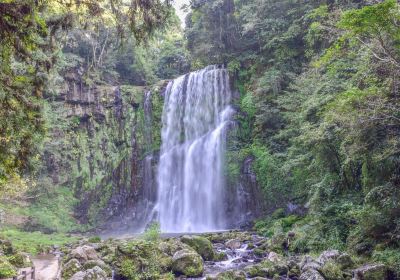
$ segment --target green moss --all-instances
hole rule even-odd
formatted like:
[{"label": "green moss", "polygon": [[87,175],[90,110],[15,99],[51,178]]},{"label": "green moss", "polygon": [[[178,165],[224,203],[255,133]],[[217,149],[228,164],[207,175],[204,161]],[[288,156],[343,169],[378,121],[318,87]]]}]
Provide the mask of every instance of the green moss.
[{"label": "green moss", "polygon": [[156,242],[141,240],[136,240],[119,245],[116,251],[115,261],[118,265],[117,267],[118,273],[131,280],[143,279],[159,279],[163,273],[170,271],[171,265],[171,258],[162,253],[158,248]]},{"label": "green moss", "polygon": [[279,219],[285,217],[286,213],[285,215],[285,209],[283,208],[279,208],[277,209],[271,214],[271,218],[274,219]]},{"label": "green moss", "polygon": [[322,268],[321,271],[324,276],[327,280],[344,280],[343,273],[341,270],[339,265],[334,262],[330,261],[331,262],[327,262]]},{"label": "green moss", "polygon": [[11,265],[11,264],[7,259],[6,257],[2,256],[0,256],[0,278],[10,278],[14,276],[16,276],[17,272],[15,267]]},{"label": "green moss", "polygon": [[91,243],[99,243],[101,242],[101,238],[98,236],[93,236],[91,237],[87,240]]}]

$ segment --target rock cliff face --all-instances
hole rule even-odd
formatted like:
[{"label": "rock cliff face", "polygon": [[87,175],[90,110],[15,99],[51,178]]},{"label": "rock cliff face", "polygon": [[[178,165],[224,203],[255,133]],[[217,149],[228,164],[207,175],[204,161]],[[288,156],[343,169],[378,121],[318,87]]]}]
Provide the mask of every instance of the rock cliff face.
[{"label": "rock cliff face", "polygon": [[[74,195],[77,199],[76,216],[80,222],[96,224],[105,222],[121,215],[127,215],[126,210],[130,212],[128,216],[135,216],[133,211],[144,194],[143,187],[144,167],[143,163],[146,153],[154,153],[153,138],[159,137],[159,133],[153,133],[150,139],[143,135],[146,117],[144,111],[143,96],[148,89],[144,87],[102,85],[96,84],[90,86],[85,84],[77,73],[69,73],[64,76],[65,83],[59,94],[49,100],[46,112],[49,123],[49,137],[45,143],[43,156],[44,165],[40,173],[40,183],[46,185],[65,186],[73,190]],[[160,106],[160,91],[161,85],[152,86],[155,107]],[[156,116],[151,118],[155,122],[159,121]],[[161,111],[156,108],[150,113]]]}]

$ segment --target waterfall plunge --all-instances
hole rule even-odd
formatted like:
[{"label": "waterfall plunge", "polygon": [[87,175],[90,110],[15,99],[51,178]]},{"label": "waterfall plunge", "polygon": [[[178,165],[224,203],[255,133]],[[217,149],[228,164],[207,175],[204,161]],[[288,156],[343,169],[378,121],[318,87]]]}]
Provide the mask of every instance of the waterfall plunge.
[{"label": "waterfall plunge", "polygon": [[158,170],[158,195],[155,209],[163,232],[200,232],[220,230],[226,228],[225,205],[225,185],[223,173],[226,133],[234,111],[230,105],[232,97],[227,70],[212,66],[208,66],[207,68],[179,77],[168,84],[165,94],[165,100],[162,118],[163,123],[161,152]]}]

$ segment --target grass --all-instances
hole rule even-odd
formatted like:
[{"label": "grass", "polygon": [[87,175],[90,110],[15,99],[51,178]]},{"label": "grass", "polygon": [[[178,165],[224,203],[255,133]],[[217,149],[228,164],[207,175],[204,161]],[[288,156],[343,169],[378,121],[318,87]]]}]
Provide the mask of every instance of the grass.
[{"label": "grass", "polygon": [[54,245],[61,246],[77,241],[79,239],[78,237],[69,235],[62,233],[44,234],[40,232],[25,232],[15,229],[4,229],[0,231],[0,238],[10,240],[15,248],[20,251],[32,254],[37,254],[45,250],[46,248]]},{"label": "grass", "polygon": [[18,215],[28,217],[32,224],[30,230],[40,230],[46,232],[64,232],[62,233],[70,232],[85,231],[89,226],[80,225],[73,216],[73,209],[77,200],[73,196],[72,191],[68,188],[64,187],[60,187],[45,195],[43,195],[37,199],[34,203],[23,206],[10,203],[4,204],[3,202],[0,206],[7,212]]}]

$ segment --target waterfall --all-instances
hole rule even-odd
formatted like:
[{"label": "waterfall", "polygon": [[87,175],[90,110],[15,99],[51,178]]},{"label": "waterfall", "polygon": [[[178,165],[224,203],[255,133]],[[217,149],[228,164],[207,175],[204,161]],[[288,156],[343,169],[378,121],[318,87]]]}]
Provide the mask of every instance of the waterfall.
[{"label": "waterfall", "polygon": [[166,88],[162,119],[162,140],[157,178],[158,186],[157,200],[155,208],[162,232],[201,232],[225,229],[227,220],[225,210],[224,154],[227,129],[232,122],[233,109],[230,104],[232,97],[227,70],[216,66],[209,66],[204,69],[182,76],[170,82]]}]

